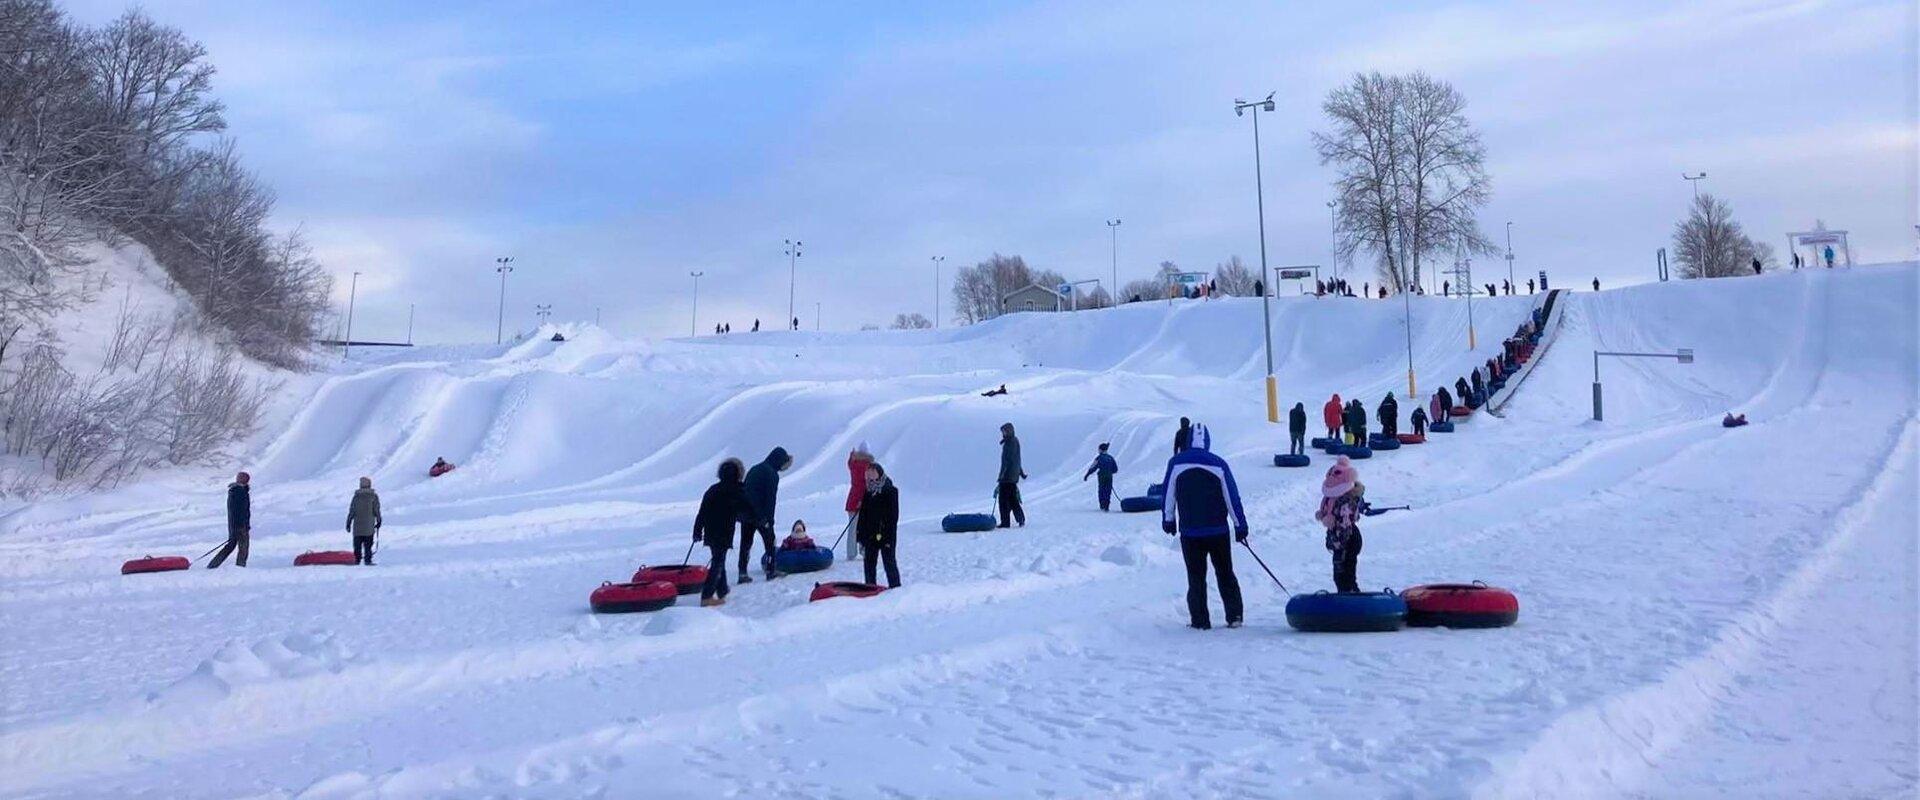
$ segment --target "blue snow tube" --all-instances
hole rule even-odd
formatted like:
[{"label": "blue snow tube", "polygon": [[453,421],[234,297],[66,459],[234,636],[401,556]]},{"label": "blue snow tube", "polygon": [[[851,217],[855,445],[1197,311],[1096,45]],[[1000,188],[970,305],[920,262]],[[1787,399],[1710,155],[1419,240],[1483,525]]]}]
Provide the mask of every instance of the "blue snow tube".
[{"label": "blue snow tube", "polygon": [[802,573],[824,570],[831,566],[834,560],[833,551],[825,547],[816,546],[811,548],[787,549],[776,549],[773,558],[773,566],[776,571],[784,573]]},{"label": "blue snow tube", "polygon": [[943,532],[978,532],[992,530],[995,526],[995,519],[991,514],[981,513],[956,513],[944,516],[941,523]]},{"label": "blue snow tube", "polygon": [[1477,391],[1470,393],[1465,404],[1469,409],[1478,409],[1485,401],[1485,393]]},{"label": "blue snow tube", "polygon": [[1309,444],[1314,448],[1325,451],[1338,444],[1337,440],[1325,437],[1315,437],[1310,440]]},{"label": "blue snow tube", "polygon": [[1354,460],[1367,459],[1371,458],[1373,454],[1373,448],[1362,446],[1349,446],[1342,449],[1340,454]]},{"label": "blue snow tube", "polygon": [[1397,631],[1404,627],[1408,611],[1407,604],[1398,594],[1388,590],[1381,592],[1349,593],[1322,592],[1295,595],[1286,604],[1286,614],[1289,625],[1297,630],[1309,632],[1376,632]]},{"label": "blue snow tube", "polygon": [[1310,457],[1304,454],[1278,454],[1274,456],[1274,463],[1276,467],[1307,467],[1311,462]]},{"label": "blue snow tube", "polygon": [[1428,427],[1428,431],[1434,433],[1450,433],[1455,431],[1454,424],[1450,421],[1440,421],[1431,423]]},{"label": "blue snow tube", "polygon": [[1146,496],[1159,497],[1163,497],[1165,493],[1165,489],[1164,484],[1158,483],[1154,483],[1149,486],[1145,493]]},{"label": "blue snow tube", "polygon": [[1383,434],[1373,434],[1369,440],[1369,448],[1373,450],[1397,450],[1401,445],[1396,436],[1387,436]]},{"label": "blue snow tube", "polygon": [[1159,495],[1148,495],[1122,498],[1120,503],[1121,511],[1130,513],[1154,511],[1162,511],[1165,499]]}]

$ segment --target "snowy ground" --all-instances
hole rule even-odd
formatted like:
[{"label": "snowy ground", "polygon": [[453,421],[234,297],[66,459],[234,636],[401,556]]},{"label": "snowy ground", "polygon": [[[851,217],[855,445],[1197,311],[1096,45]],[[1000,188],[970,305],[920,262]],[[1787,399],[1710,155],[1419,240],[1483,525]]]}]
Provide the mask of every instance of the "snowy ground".
[{"label": "snowy ground", "polygon": [[[1151,515],[1101,515],[1080,475],[1099,441],[1112,441],[1128,494],[1158,478],[1178,415],[1206,422],[1239,475],[1259,553],[1294,591],[1328,587],[1328,562],[1310,515],[1322,471],[1266,467],[1285,434],[1262,419],[1258,302],[1147,304],[1067,316],[1029,315],[943,332],[745,335],[689,341],[616,341],[575,329],[569,342],[381,353],[298,385],[252,453],[256,531],[252,568],[121,578],[118,562],[146,553],[196,555],[220,540],[222,476],[176,474],[99,495],[11,509],[0,529],[0,793],[9,796],[511,797],[1910,796],[1916,789],[1916,608],[1918,269],[1907,265],[1573,294],[1554,345],[1501,418],[1477,415],[1457,432],[1359,464],[1371,498],[1416,509],[1370,520],[1359,577],[1371,587],[1483,578],[1520,594],[1522,621],[1511,629],[1314,637],[1285,627],[1282,592],[1239,550],[1247,628],[1186,630],[1178,553]],[[692,505],[723,454],[756,461],[777,444],[799,455],[782,488],[781,526],[799,514],[830,540],[839,528],[848,447],[868,440],[902,489],[904,588],[873,599],[806,604],[811,575],[739,587],[727,608],[596,618],[585,609],[591,587],[684,554]],[[1291,298],[1275,304],[1274,339],[1282,396],[1317,409],[1332,391],[1367,401],[1405,388],[1406,335],[1398,303]],[[1431,298],[1415,304],[1414,352],[1423,392],[1485,358],[1533,300],[1476,301],[1480,353],[1466,352],[1466,305]],[[940,514],[987,508],[1000,421],[1015,422],[1026,449],[1031,526],[1011,533],[939,534]],[[290,568],[298,552],[347,547],[340,526],[354,477],[373,475],[389,518],[378,568]],[[1607,423],[1588,421],[1592,350],[1690,347],[1699,363],[1607,361]],[[430,482],[424,467],[441,454],[463,466]],[[1745,411],[1754,424],[1730,432],[1717,424],[1725,410]]]}]

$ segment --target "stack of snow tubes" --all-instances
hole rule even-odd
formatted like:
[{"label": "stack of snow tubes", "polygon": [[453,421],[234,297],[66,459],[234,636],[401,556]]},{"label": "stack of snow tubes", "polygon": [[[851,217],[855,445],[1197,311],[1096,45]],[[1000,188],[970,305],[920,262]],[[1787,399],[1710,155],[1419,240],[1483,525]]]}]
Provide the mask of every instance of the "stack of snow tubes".
[{"label": "stack of snow tubes", "polygon": [[1276,454],[1274,457],[1274,463],[1276,467],[1286,467],[1290,468],[1305,467],[1310,465],[1311,461],[1310,457],[1304,454]]},{"label": "stack of snow tubes", "polygon": [[816,602],[838,597],[850,597],[859,598],[870,597],[886,591],[886,586],[848,581],[835,581],[833,582],[816,583],[810,595],[809,602]]},{"label": "stack of snow tubes", "polygon": [[1510,591],[1476,581],[1470,584],[1436,584],[1416,586],[1408,589],[1401,595],[1407,607],[1407,624],[1411,626],[1461,628],[1489,628],[1510,626],[1517,620],[1519,605],[1517,599]]},{"label": "stack of snow tubes", "polygon": [[941,523],[943,532],[978,532],[992,530],[995,526],[995,520],[991,514],[981,513],[956,513],[944,516]]},{"label": "stack of snow tubes", "polygon": [[1400,630],[1407,622],[1408,605],[1400,595],[1388,590],[1381,592],[1346,593],[1322,592],[1294,595],[1286,605],[1287,620],[1291,627],[1304,632],[1380,632]]},{"label": "stack of snow tubes", "polygon": [[825,570],[832,565],[834,558],[833,551],[823,546],[817,546],[810,548],[784,549],[776,550],[773,556],[773,566],[776,571],[783,573],[801,573]]},{"label": "stack of snow tubes", "polygon": [[358,560],[354,553],[350,551],[309,551],[295,557],[293,566],[332,565],[355,565]]},{"label": "stack of snow tubes", "polygon": [[190,562],[187,558],[180,556],[166,556],[156,557],[148,555],[142,558],[135,559],[124,562],[120,573],[125,575],[184,570],[190,568]]},{"label": "stack of snow tubes", "polygon": [[708,577],[709,568],[704,565],[687,564],[667,566],[644,566],[635,572],[632,578],[633,583],[648,583],[662,581],[673,583],[677,588],[678,594],[691,594],[701,592]]},{"label": "stack of snow tubes", "polygon": [[667,581],[650,581],[646,582],[615,583],[605,582],[590,594],[590,606],[595,613],[631,613],[655,611],[674,605],[680,592],[674,583]]}]

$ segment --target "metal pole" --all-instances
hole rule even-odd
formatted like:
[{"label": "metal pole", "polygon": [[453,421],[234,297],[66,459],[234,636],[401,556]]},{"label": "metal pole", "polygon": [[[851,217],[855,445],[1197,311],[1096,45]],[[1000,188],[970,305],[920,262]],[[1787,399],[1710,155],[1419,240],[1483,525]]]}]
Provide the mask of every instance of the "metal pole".
[{"label": "metal pole", "polygon": [[795,294],[797,283],[797,258],[800,254],[801,242],[796,240],[787,240],[788,248],[786,252],[790,259],[790,290],[788,319],[795,319]]},{"label": "metal pole", "polygon": [[697,336],[698,280],[705,273],[702,271],[693,271],[689,273],[693,280],[693,292],[692,317],[690,320],[690,336]]},{"label": "metal pole", "polygon": [[1418,395],[1416,386],[1412,340],[1411,310],[1410,305],[1411,292],[1407,290],[1404,276],[1402,289],[1405,318],[1408,364],[1407,376],[1408,380],[1408,400],[1418,407]]},{"label": "metal pole", "polygon": [[1105,222],[1110,229],[1113,288],[1112,306],[1119,305],[1117,294],[1120,286],[1117,277],[1117,229],[1123,220],[1116,218]]},{"label": "metal pole", "polygon": [[1330,213],[1330,259],[1329,263],[1332,273],[1336,278],[1339,273],[1338,264],[1337,209],[1337,201],[1331,200],[1326,202]]},{"label": "metal pole", "polygon": [[816,331],[821,330],[821,304],[818,300],[816,303]]},{"label": "metal pole", "polygon": [[1602,390],[1599,373],[1599,360],[1600,354],[1597,350],[1593,355],[1594,369],[1594,377],[1592,385],[1593,401],[1593,421],[1603,421]]},{"label": "metal pole", "polygon": [[347,358],[350,352],[355,299],[357,294],[357,279],[360,273],[356,271],[351,274],[349,312],[347,320],[345,337],[343,341],[343,360]]},{"label": "metal pole", "polygon": [[504,303],[506,276],[514,269],[509,265],[514,259],[510,257],[495,258],[497,266],[496,270],[500,275],[500,290],[496,334],[496,344],[502,343],[503,339],[504,311]]},{"label": "metal pole", "polygon": [[[1278,423],[1278,411],[1277,388],[1274,372],[1272,350],[1270,301],[1264,291],[1262,295],[1263,321],[1263,337],[1266,363],[1265,396],[1269,422]],[[1263,277],[1267,273],[1267,256],[1264,233],[1264,198],[1258,121],[1259,107],[1254,108],[1253,118],[1256,164],[1256,191],[1261,267]]]},{"label": "metal pole", "polygon": [[1506,224],[1506,233],[1507,247],[1506,258],[1509,268],[1509,286],[1513,286],[1515,281],[1514,264],[1514,257],[1512,247],[1511,231],[1513,223],[1509,220]]},{"label": "metal pole", "polygon": [[409,317],[407,339],[407,343],[411,346],[414,326],[415,304],[409,304]]},{"label": "metal pole", "polygon": [[935,330],[939,328],[940,324],[940,268],[945,256],[932,256],[931,260],[934,266],[934,317],[933,322]]}]

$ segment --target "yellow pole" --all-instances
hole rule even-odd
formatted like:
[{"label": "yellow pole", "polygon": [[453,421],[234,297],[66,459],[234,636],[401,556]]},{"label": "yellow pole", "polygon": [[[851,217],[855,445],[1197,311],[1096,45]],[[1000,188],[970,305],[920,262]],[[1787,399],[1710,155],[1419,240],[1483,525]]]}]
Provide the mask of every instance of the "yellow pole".
[{"label": "yellow pole", "polygon": [[1270,374],[1266,376],[1265,385],[1267,412],[1269,423],[1278,423],[1277,385],[1275,376]]},{"label": "yellow pole", "polygon": [[1419,396],[1417,392],[1414,369],[1408,369],[1408,399],[1418,407],[1418,400]]}]

